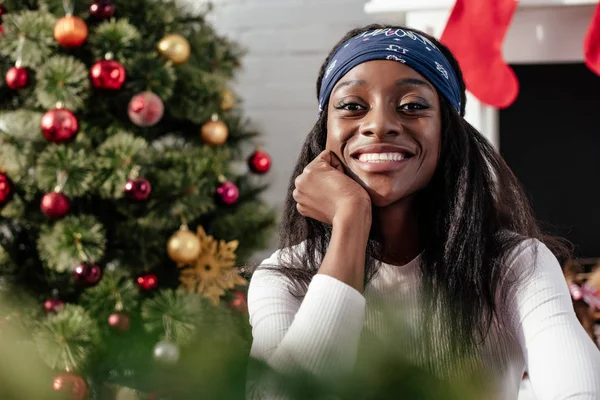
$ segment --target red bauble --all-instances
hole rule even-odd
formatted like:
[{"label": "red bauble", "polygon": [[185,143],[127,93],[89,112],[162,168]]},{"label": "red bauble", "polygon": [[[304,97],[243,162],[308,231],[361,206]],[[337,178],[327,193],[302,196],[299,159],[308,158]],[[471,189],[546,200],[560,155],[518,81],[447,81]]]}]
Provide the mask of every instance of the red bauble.
[{"label": "red bauble", "polygon": [[217,195],[219,200],[223,203],[227,205],[234,204],[238,200],[239,196],[239,190],[236,185],[231,182],[226,182],[217,188]]},{"label": "red bauble", "polygon": [[128,114],[132,122],[138,126],[143,127],[149,127],[157,124],[161,120],[164,113],[164,104],[160,97],[151,92],[144,92],[133,97],[128,106]]},{"label": "red bauble", "polygon": [[49,299],[44,302],[44,310],[48,313],[54,313],[60,308],[64,306],[64,304],[61,300],[54,298],[50,299]]},{"label": "red bauble", "polygon": [[130,319],[125,313],[121,312],[115,312],[108,317],[108,323],[111,328],[116,331],[122,333],[129,331],[130,325]]},{"label": "red bauble", "polygon": [[27,86],[29,78],[28,72],[25,68],[19,67],[11,67],[7,72],[5,77],[6,81],[8,87],[15,90],[21,89]]},{"label": "red bauble", "polygon": [[74,268],[74,276],[77,283],[81,286],[85,287],[89,287],[95,285],[100,279],[102,275],[102,270],[98,265],[89,263],[83,263]]},{"label": "red bauble", "polygon": [[98,89],[115,90],[121,89],[126,79],[126,71],[123,65],[117,61],[113,60],[102,60],[95,63],[90,70],[90,76],[94,87]]},{"label": "red bauble", "polygon": [[156,274],[151,273],[147,273],[138,277],[137,280],[138,286],[142,289],[146,291],[149,291],[155,289],[158,285],[158,279],[156,275]]},{"label": "red bauble", "polygon": [[125,193],[128,198],[132,200],[139,201],[143,201],[147,200],[151,192],[151,185],[149,181],[143,178],[139,178],[137,179],[133,179],[128,181],[125,186]]},{"label": "red bauble", "polygon": [[70,400],[83,400],[87,398],[88,394],[88,387],[85,381],[82,377],[72,374],[68,373],[64,373],[55,377],[53,384],[53,390],[62,394]]},{"label": "red bauble", "polygon": [[242,313],[247,313],[248,311],[247,300],[246,296],[243,292],[237,291],[233,294],[233,299],[229,302],[229,306],[236,311]]},{"label": "red bauble", "polygon": [[79,123],[73,112],[67,109],[52,109],[44,114],[41,120],[41,127],[44,137],[50,141],[56,143],[66,143],[72,141],[79,129]]},{"label": "red bauble", "polygon": [[61,193],[52,192],[44,195],[41,201],[41,210],[46,217],[53,219],[59,219],[68,213],[70,209],[70,205],[69,201],[67,197]]},{"label": "red bauble", "polygon": [[91,15],[100,20],[111,18],[114,16],[116,9],[115,5],[108,0],[97,0],[92,3],[89,8]]},{"label": "red bauble", "polygon": [[14,192],[14,188],[13,184],[11,180],[8,176],[3,173],[0,173],[0,207],[2,207],[8,203],[12,199]]},{"label": "red bauble", "polygon": [[251,171],[258,174],[262,174],[266,173],[270,170],[271,164],[271,158],[267,153],[260,150],[257,150],[249,157],[248,162],[249,167]]}]

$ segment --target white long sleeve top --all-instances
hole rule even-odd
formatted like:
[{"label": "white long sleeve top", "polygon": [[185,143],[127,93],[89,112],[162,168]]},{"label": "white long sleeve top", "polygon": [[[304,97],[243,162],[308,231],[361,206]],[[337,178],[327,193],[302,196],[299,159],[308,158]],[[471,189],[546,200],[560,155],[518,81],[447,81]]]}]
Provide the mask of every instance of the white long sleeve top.
[{"label": "white long sleeve top", "polygon": [[[404,266],[383,264],[375,278],[367,285],[363,293],[328,275],[318,274],[314,276],[303,297],[296,297],[290,291],[290,284],[287,278],[272,270],[258,268],[249,285],[248,302],[253,338],[251,357],[266,361],[272,368],[282,371],[298,366],[320,376],[333,371],[350,371],[355,363],[361,344],[361,336],[381,337],[389,334],[380,309],[395,310],[410,324],[418,323],[421,312],[419,305],[419,257]],[[546,246],[536,240],[528,240],[518,246],[507,260],[507,267],[521,278],[506,295],[498,298],[499,312],[510,322],[501,328],[495,323],[487,336],[478,360],[482,367],[496,381],[490,399],[505,400],[516,400],[524,370],[528,371],[532,388],[537,400],[600,400],[600,352],[581,326],[575,315],[567,286],[558,261]],[[277,265],[280,252],[276,252],[261,265]]]}]

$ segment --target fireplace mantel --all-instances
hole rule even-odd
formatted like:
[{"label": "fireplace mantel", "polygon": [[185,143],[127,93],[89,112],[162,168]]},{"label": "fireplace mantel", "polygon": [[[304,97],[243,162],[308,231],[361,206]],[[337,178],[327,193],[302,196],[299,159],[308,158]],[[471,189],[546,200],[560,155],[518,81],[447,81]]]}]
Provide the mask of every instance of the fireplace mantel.
[{"label": "fireplace mantel", "polygon": [[[507,62],[513,64],[526,64],[583,62],[583,43],[586,31],[591,21],[594,9],[599,0],[520,0],[518,9],[514,17],[504,42],[504,57]],[[383,21],[396,23],[424,31],[436,37],[440,37],[444,29],[455,0],[372,0],[365,5],[365,12],[372,15],[381,16]],[[486,136],[496,147],[499,143],[498,110],[482,103],[468,93],[466,119]]]}]

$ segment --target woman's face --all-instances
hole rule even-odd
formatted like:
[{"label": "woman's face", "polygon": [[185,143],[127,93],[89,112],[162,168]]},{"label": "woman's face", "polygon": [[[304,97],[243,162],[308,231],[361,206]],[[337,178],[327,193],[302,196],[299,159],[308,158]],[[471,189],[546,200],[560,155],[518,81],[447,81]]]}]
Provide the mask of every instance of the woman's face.
[{"label": "woman's face", "polygon": [[426,79],[414,70],[397,61],[377,60],[363,63],[350,70],[335,86],[329,99],[326,148],[335,152],[345,165],[347,173],[367,190],[375,206],[384,207],[406,198],[427,186],[433,175],[439,159],[441,136],[441,116],[439,99],[436,91]]}]

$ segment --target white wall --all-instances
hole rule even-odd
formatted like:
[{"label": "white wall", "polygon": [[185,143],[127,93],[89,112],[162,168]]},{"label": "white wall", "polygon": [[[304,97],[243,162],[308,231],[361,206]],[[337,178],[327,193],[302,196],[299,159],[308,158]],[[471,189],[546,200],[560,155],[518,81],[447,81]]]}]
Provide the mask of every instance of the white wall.
[{"label": "white wall", "polygon": [[[382,16],[368,16],[364,11],[365,0],[213,0],[214,10],[210,19],[220,33],[234,39],[247,49],[247,54],[243,60],[243,69],[235,81],[235,89],[244,101],[243,108],[261,132],[260,144],[273,158],[272,170],[264,179],[271,183],[271,188],[264,194],[264,199],[280,209],[286,194],[288,182],[298,154],[305,137],[316,121],[317,105],[315,90],[316,79],[321,64],[332,47],[348,30],[373,22],[383,22]],[[273,240],[271,247],[256,256],[257,260],[274,249],[277,241]],[[202,4],[197,0],[182,0],[192,4]]]}]

